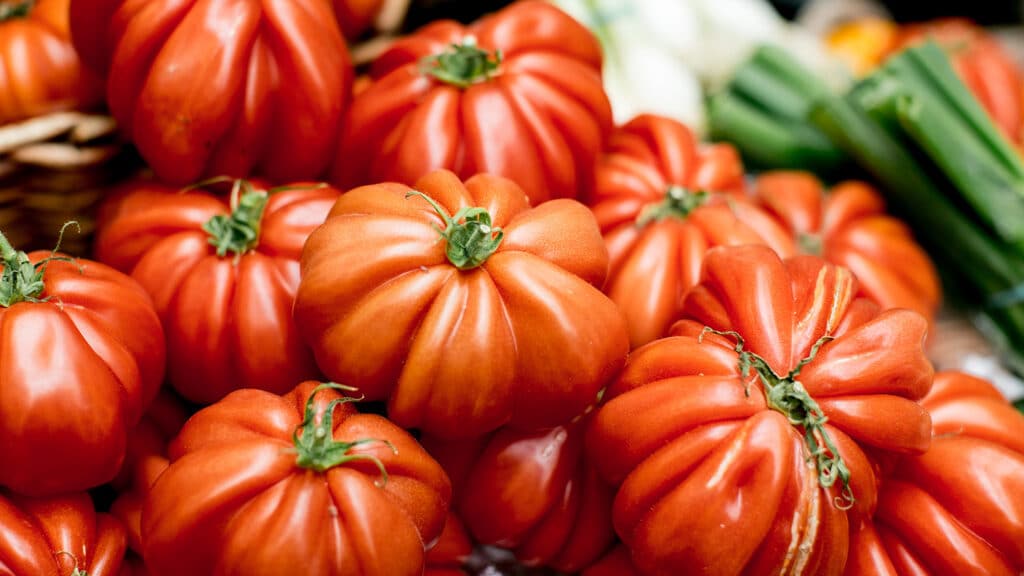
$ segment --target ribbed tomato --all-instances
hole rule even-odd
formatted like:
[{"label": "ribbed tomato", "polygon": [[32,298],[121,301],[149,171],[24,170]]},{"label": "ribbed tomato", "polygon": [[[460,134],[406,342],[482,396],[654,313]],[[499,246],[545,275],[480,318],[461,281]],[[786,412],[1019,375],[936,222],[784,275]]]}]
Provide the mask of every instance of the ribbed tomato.
[{"label": "ribbed tomato", "polygon": [[857,181],[847,181],[837,184],[827,191],[816,177],[810,173],[777,171],[762,174],[757,178],[754,190],[756,198],[786,225],[798,242],[802,252],[819,255],[828,261],[847,268],[856,275],[861,294],[875,300],[884,308],[902,307],[916,310],[931,321],[941,302],[941,287],[935,267],[926,252],[917,244],[909,227],[904,223],[886,214],[884,200],[870,185]]},{"label": "ribbed tomato", "polygon": [[102,85],[98,77],[83,67],[71,42],[68,11],[69,0],[4,0],[0,5],[0,71],[0,124],[60,110],[90,107],[102,100]]},{"label": "ribbed tomato", "polygon": [[255,389],[239,390],[192,416],[169,448],[171,466],[154,483],[143,511],[142,530],[145,563],[158,576],[241,574],[260,576],[302,574],[307,576],[422,575],[426,548],[442,533],[452,489],[446,474],[412,436],[378,415],[360,414],[335,386],[306,382],[282,396]]},{"label": "ribbed tomato", "polygon": [[698,281],[703,257],[710,246],[752,243],[767,244],[785,257],[797,253],[790,234],[771,216],[745,199],[745,171],[736,150],[729,144],[700,145],[688,127],[668,117],[640,115],[616,131],[596,167],[595,185],[588,200],[607,243],[610,257],[609,279],[604,289],[626,315],[632,348],[665,335],[670,325],[678,319],[685,294]]},{"label": "ribbed tomato", "polygon": [[923,455],[896,459],[894,468],[882,484],[873,521],[854,525],[847,575],[873,574],[881,576],[972,574],[992,576],[1013,576],[1024,573],[1024,415],[1016,411],[989,382],[960,372],[943,372],[936,374],[932,390],[920,403],[931,413],[933,438],[930,449]]},{"label": "ribbed tomato", "polygon": [[118,472],[125,456],[126,438],[156,394],[165,372],[165,342],[159,319],[149,296],[133,279],[101,263],[42,252],[27,254],[15,250],[0,232],[0,432],[0,484],[22,494],[51,495],[88,489],[110,481]]},{"label": "ribbed tomato", "polygon": [[450,171],[437,171],[419,180],[413,188],[395,183],[366,186],[347,192],[336,203],[325,223],[311,235],[302,254],[302,277],[293,312],[300,331],[313,350],[319,366],[329,378],[358,388],[370,400],[387,400],[388,416],[401,426],[448,438],[478,436],[508,423],[524,429],[558,426],[583,413],[621,366],[629,349],[623,318],[613,303],[599,291],[607,270],[607,252],[590,210],[574,200],[559,199],[531,209],[523,190],[507,179],[490,175],[476,175],[464,183]]},{"label": "ribbed tomato", "polygon": [[9,576],[120,576],[126,545],[124,529],[117,520],[106,514],[97,513],[88,494],[82,492],[46,498],[33,498],[0,492],[0,573]]},{"label": "ribbed tomato", "polygon": [[551,198],[581,196],[590,181],[593,162],[612,127],[611,107],[601,85],[601,46],[587,29],[549,3],[529,0],[514,3],[468,27],[449,20],[436,21],[395,43],[373,63],[369,73],[374,82],[354,98],[333,170],[333,182],[345,189],[386,180],[410,184],[434,169],[450,169],[464,179],[482,171],[508,177],[524,188],[534,206]]},{"label": "ribbed tomato", "polygon": [[142,180],[127,183],[106,201],[99,212],[100,225],[93,251],[98,259],[132,275],[152,296],[167,334],[169,383],[186,398],[197,403],[210,404],[235,389],[253,386],[283,394],[298,382],[319,375],[310,351],[301,340],[292,320],[292,307],[299,280],[299,259],[303,245],[310,232],[322,223],[340,192],[311,184],[297,184],[268,191],[263,184],[238,181],[228,199],[203,190],[182,191],[166,185]]},{"label": "ribbed tomato", "polygon": [[929,390],[934,372],[923,351],[927,322],[909,309],[880,312],[876,304],[858,297],[853,274],[809,255],[782,260],[766,246],[713,247],[705,258],[701,280],[684,302],[684,320],[674,325],[669,336],[633,351],[623,371],[607,392],[607,401],[595,414],[587,436],[588,450],[604,476],[618,486],[613,512],[614,526],[644,575],[677,574],[682,565],[692,574],[842,574],[847,556],[849,523],[874,511],[878,475],[869,456],[876,452],[919,453],[927,449],[931,438],[929,413],[917,402]]}]

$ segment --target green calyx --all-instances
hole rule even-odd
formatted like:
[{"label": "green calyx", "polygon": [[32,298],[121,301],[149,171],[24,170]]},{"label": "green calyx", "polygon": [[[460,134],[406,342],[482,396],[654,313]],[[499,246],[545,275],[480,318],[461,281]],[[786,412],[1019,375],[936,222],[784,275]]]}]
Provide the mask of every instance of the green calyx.
[{"label": "green calyx", "polygon": [[812,233],[800,233],[797,237],[797,242],[800,249],[803,254],[819,256],[823,255],[824,245],[823,239],[820,234]]},{"label": "green calyx", "polygon": [[422,73],[433,77],[438,80],[460,88],[466,88],[473,84],[486,81],[496,74],[502,61],[502,54],[499,49],[492,53],[478,47],[475,38],[468,35],[461,44],[451,44],[447,50],[439,54],[428,56],[421,61],[420,68]]},{"label": "green calyx", "polygon": [[668,218],[674,218],[685,219],[690,213],[710,200],[711,194],[706,191],[691,192],[685,188],[673,185],[669,187],[662,202],[645,207],[638,216],[635,224],[640,227]]},{"label": "green calyx", "polygon": [[410,191],[405,197],[419,196],[426,200],[446,223],[446,228],[434,227],[447,244],[446,254],[450,262],[461,270],[473,269],[483,264],[498,248],[503,238],[504,233],[501,228],[491,226],[491,215],[482,207],[466,207],[459,210],[454,216],[450,216],[445,209],[433,199],[419,191]]},{"label": "green calyx", "polygon": [[3,266],[3,270],[0,274],[0,307],[8,308],[22,302],[39,303],[46,302],[48,298],[39,297],[45,291],[44,276],[48,263],[55,260],[73,262],[71,258],[55,256],[63,238],[64,232],[68,226],[78,226],[77,222],[72,221],[64,224],[60,233],[57,244],[50,256],[32,264],[26,252],[15,250],[4,234],[0,231],[0,260]]},{"label": "green calyx", "polygon": [[27,18],[36,4],[36,0],[23,0],[19,2],[10,2],[0,4],[0,22],[22,18]]},{"label": "green calyx", "polygon": [[[768,407],[784,415],[791,424],[803,430],[805,443],[809,451],[809,460],[814,460],[820,486],[826,489],[831,488],[838,479],[842,484],[842,492],[833,503],[840,509],[850,509],[856,500],[850,487],[850,472],[824,426],[828,420],[817,403],[809,394],[797,377],[804,366],[814,359],[822,345],[834,338],[828,335],[822,337],[813,345],[807,358],[802,359],[785,377],[776,374],[765,359],[755,353],[744,350],[744,340],[737,332],[723,332],[705,326],[704,331],[734,338],[737,342],[735,349],[738,354],[741,376],[748,378],[752,369],[756,372],[764,390]],[[746,392],[749,397],[749,388]]]},{"label": "green calyx", "polygon": [[388,474],[382,461],[371,454],[350,453],[357,446],[374,443],[383,443],[397,455],[397,449],[387,440],[370,438],[344,442],[333,440],[333,412],[338,405],[361,399],[347,396],[332,400],[320,414],[316,413],[314,402],[316,394],[322,390],[333,389],[344,391],[351,391],[355,389],[333,383],[325,383],[317,387],[310,395],[306,402],[304,419],[292,436],[297,454],[296,465],[302,468],[322,472],[346,463],[360,460],[372,462],[379,470],[382,476],[377,484],[380,488],[387,484]]},{"label": "green calyx", "polygon": [[231,253],[237,259],[258,245],[263,214],[269,199],[268,192],[255,190],[250,182],[243,180],[236,180],[231,193],[231,213],[227,215],[222,214],[214,216],[203,225],[203,230],[209,234],[209,243],[216,248],[217,256],[224,257]]}]

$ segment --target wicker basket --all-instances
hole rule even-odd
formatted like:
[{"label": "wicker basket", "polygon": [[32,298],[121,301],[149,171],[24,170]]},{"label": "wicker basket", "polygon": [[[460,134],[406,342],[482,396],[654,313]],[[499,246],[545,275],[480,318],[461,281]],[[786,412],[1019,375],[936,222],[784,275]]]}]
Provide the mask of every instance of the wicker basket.
[{"label": "wicker basket", "polygon": [[134,151],[118,138],[115,124],[110,117],[67,112],[33,118],[27,121],[0,127],[0,228],[14,245],[21,249],[52,249],[65,222],[76,221],[79,227],[67,230],[61,245],[61,250],[72,255],[85,256],[89,253],[91,238],[94,231],[96,210],[106,191],[119,181],[140,169],[141,163]]}]

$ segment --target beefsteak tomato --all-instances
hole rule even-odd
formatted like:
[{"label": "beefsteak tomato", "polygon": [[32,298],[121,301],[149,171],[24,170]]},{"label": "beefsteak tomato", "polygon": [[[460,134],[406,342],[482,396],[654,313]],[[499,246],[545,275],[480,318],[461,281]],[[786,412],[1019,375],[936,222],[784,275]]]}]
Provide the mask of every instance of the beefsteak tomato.
[{"label": "beefsteak tomato", "polygon": [[857,181],[841,182],[826,192],[820,181],[811,173],[794,171],[777,171],[762,174],[756,180],[754,192],[758,200],[787,226],[796,239],[802,252],[821,256],[828,261],[846,268],[855,274],[862,295],[872,298],[884,308],[909,308],[932,320],[941,302],[941,287],[935,267],[928,255],[916,242],[907,224],[885,214],[885,201],[870,185]]},{"label": "beefsteak tomato", "polygon": [[930,415],[917,401],[929,390],[934,372],[922,349],[928,323],[917,312],[901,309],[880,312],[872,301],[854,297],[857,289],[851,272],[809,255],[783,260],[765,246],[713,247],[706,256],[700,283],[692,289],[684,305],[684,319],[674,325],[669,336],[635,350],[587,429],[588,449],[605,478],[619,486],[612,511],[615,528],[642,574],[676,574],[682,565],[695,574],[842,574],[847,557],[849,520],[867,516],[875,507],[877,467],[868,456],[875,452],[921,453],[929,446]]},{"label": "beefsteak tomato", "polygon": [[127,432],[134,427],[159,389],[165,369],[165,344],[159,318],[147,293],[131,278],[105,265],[46,252],[17,252],[0,232],[0,404],[0,484],[22,494],[41,496],[85,490],[110,481],[119,471],[125,456]]},{"label": "beefsteak tomato", "polygon": [[5,0],[0,3],[0,73],[0,125],[10,122],[60,110],[90,107],[102,100],[102,84],[96,75],[83,67],[71,42],[68,11],[69,0]]},{"label": "beefsteak tomato", "polygon": [[931,392],[920,403],[932,414],[932,445],[924,455],[896,459],[894,468],[882,484],[873,520],[853,526],[851,553],[846,570],[847,575],[874,574],[888,576],[964,574],[1015,576],[1024,572],[1024,416],[1015,410],[989,382],[961,372],[941,372],[936,374]]},{"label": "beefsteak tomato", "polygon": [[387,400],[388,416],[400,426],[447,438],[476,437],[509,422],[519,428],[550,427],[566,423],[595,402],[598,393],[623,364],[629,347],[623,318],[613,303],[599,291],[607,270],[607,252],[591,212],[575,200],[559,199],[532,209],[522,189],[508,179],[483,173],[462,183],[455,174],[441,169],[420,179],[413,188],[395,183],[366,186],[349,191],[338,200],[324,225],[312,233],[302,254],[302,277],[293,311],[299,330],[313,349],[318,365],[330,379],[357,387],[370,400]]},{"label": "beefsteak tomato", "polygon": [[292,307],[299,280],[299,259],[305,238],[323,221],[340,192],[310,184],[298,184],[269,191],[262,185],[237,180],[228,199],[200,190],[181,191],[164,185],[142,180],[128,183],[105,202],[99,213],[100,225],[93,251],[97,259],[132,275],[152,296],[167,334],[168,382],[188,400],[209,405],[235,389],[252,386],[284,394],[298,382],[319,376],[312,356],[300,338],[292,320]]},{"label": "beefsteak tomato", "polygon": [[784,256],[795,255],[796,247],[790,236],[772,217],[745,199],[745,171],[736,150],[729,144],[700,146],[689,128],[673,119],[642,114],[617,130],[596,166],[595,186],[588,200],[610,251],[610,273],[605,290],[627,317],[631,347],[636,347],[665,335],[671,324],[678,319],[685,294],[698,281],[704,253],[712,246],[751,243],[767,244]]},{"label": "beefsteak tomato", "polygon": [[107,514],[97,513],[88,494],[82,492],[52,497],[36,498],[0,493],[0,574],[12,576],[120,576],[126,546],[124,529],[117,520]]},{"label": "beefsteak tomato", "polygon": [[242,574],[249,576],[284,576],[298,573],[310,576],[420,575],[424,569],[425,547],[433,544],[443,530],[451,494],[448,476],[411,435],[376,414],[360,414],[334,386],[305,382],[283,396],[252,389],[239,390],[193,415],[169,448],[171,465],[154,483],[143,511],[142,528],[145,561],[150,570],[160,576]]},{"label": "beefsteak tomato", "polygon": [[587,189],[594,161],[612,127],[611,107],[601,85],[601,46],[586,28],[546,1],[528,0],[517,2],[467,27],[450,20],[436,21],[396,42],[372,64],[370,73],[373,83],[354,98],[333,169],[333,182],[343,189],[387,180],[410,184],[434,169],[450,169],[464,179],[482,171],[508,177],[523,187],[534,205],[556,197],[577,197]]},{"label": "beefsteak tomato", "polygon": [[453,441],[424,437],[423,444],[445,469],[453,483],[453,507],[477,542],[512,549],[520,562],[528,566],[546,566],[565,573],[574,573],[596,561],[609,547],[614,539],[611,518],[612,489],[598,474],[583,452],[584,426],[581,420],[573,423],[547,430],[526,432],[503,428],[490,435],[471,440]]},{"label": "beefsteak tomato", "polygon": [[255,173],[279,182],[318,178],[332,159],[350,96],[353,72],[344,38],[329,2],[315,0],[72,0],[73,41],[87,59],[107,74],[107,104],[117,123],[162,181],[185,185],[206,177],[225,174],[242,178]]}]

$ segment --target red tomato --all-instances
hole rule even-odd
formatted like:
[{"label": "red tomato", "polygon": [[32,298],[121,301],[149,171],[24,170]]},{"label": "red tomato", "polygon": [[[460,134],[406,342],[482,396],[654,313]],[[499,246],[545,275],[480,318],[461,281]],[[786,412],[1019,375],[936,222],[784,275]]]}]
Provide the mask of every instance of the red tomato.
[{"label": "red tomato", "polygon": [[936,270],[928,255],[916,242],[909,227],[901,221],[886,215],[884,199],[867,183],[852,181],[839,183],[826,193],[820,181],[810,173],[777,171],[763,174],[758,177],[755,188],[756,197],[792,231],[803,252],[819,255],[828,261],[848,268],[856,275],[861,295],[872,298],[884,308],[911,308],[931,320],[941,303],[941,288]]},{"label": "red tomato", "polygon": [[176,184],[192,183],[205,176],[260,174],[280,182],[316,178],[324,172],[333,156],[349,97],[353,73],[344,38],[328,1],[315,0],[72,0],[73,39],[88,62],[107,73],[107,103],[118,124],[161,180]]},{"label": "red tomato", "polygon": [[1024,78],[1013,59],[994,37],[979,26],[965,19],[951,18],[904,26],[891,49],[891,53],[895,53],[910,45],[930,39],[945,47],[953,65],[961,79],[991,116],[994,122],[1007,137],[1016,143],[1021,143],[1024,118]]},{"label": "red tomato", "polygon": [[363,32],[369,28],[384,4],[384,0],[333,0],[333,5],[338,22],[345,37],[351,40],[357,39]]},{"label": "red tomato", "polygon": [[632,562],[629,551],[625,546],[617,545],[609,552],[597,562],[581,572],[581,576],[639,576],[639,573]]},{"label": "red tomato", "polygon": [[937,373],[931,392],[920,402],[931,413],[933,439],[930,449],[923,455],[898,459],[891,476],[883,482],[873,521],[852,526],[852,546],[847,575],[876,574],[880,576],[965,574],[1014,576],[1024,573],[1024,415],[1016,411],[989,382],[958,372]]},{"label": "red tomato", "polygon": [[614,540],[610,514],[613,493],[583,454],[583,424],[577,423],[537,432],[525,432],[504,428],[491,435],[468,441],[448,441],[424,438],[423,443],[445,468],[453,482],[454,507],[478,543],[513,549],[519,562],[531,566],[549,566],[561,572],[576,572],[597,560]]},{"label": "red tomato", "polygon": [[0,233],[0,463],[0,484],[20,493],[32,495],[51,495],[88,489],[110,481],[116,475],[125,456],[126,434],[138,421],[159,388],[165,367],[164,336],[150,297],[134,280],[101,263],[42,252],[16,252]]},{"label": "red tomato", "polygon": [[237,388],[256,387],[284,394],[298,381],[319,376],[312,356],[301,340],[292,320],[292,307],[299,280],[299,259],[303,244],[311,231],[322,223],[339,194],[337,190],[300,183],[269,194],[262,185],[238,182],[230,200],[199,190],[183,192],[167,186],[144,181],[130,182],[102,205],[94,251],[98,259],[132,275],[152,296],[166,331],[169,363],[167,375],[172,386],[191,402],[210,404]]},{"label": "red tomato", "polygon": [[472,554],[473,550],[473,545],[460,519],[454,514],[449,513],[444,528],[436,544],[426,554],[427,567],[424,576],[467,576],[464,566]]},{"label": "red tomato", "polygon": [[587,29],[549,3],[528,0],[515,3],[467,27],[450,20],[436,21],[396,42],[373,63],[370,73],[375,82],[355,97],[333,169],[333,181],[344,189],[382,181],[396,181],[411,184],[430,171],[441,168],[452,170],[464,179],[482,171],[508,177],[523,187],[534,205],[559,197],[576,197],[588,189],[593,162],[612,127],[611,107],[601,85],[601,46]]},{"label": "red tomato", "polygon": [[688,127],[667,117],[640,115],[619,129],[613,136],[607,150],[597,162],[594,188],[588,200],[606,241],[610,256],[610,273],[605,290],[627,317],[631,344],[634,348],[665,335],[671,324],[678,319],[686,292],[698,281],[703,257],[710,246],[752,243],[767,244],[784,256],[795,255],[796,249],[790,235],[770,215],[744,199],[744,169],[735,148],[726,144],[699,146]]},{"label": "red tomato", "polygon": [[599,391],[623,364],[628,347],[623,319],[613,303],[599,291],[607,270],[607,253],[591,212],[575,200],[561,199],[531,209],[523,191],[507,178],[480,174],[463,183],[451,172],[437,171],[419,180],[414,189],[395,183],[360,187],[341,196],[324,225],[311,234],[302,256],[302,277],[295,305],[295,320],[326,376],[356,387],[371,400],[388,399],[388,416],[401,426],[448,438],[478,436],[509,422],[519,428],[539,428],[564,424],[593,404]]},{"label": "red tomato", "polygon": [[335,389],[320,390],[315,382],[305,382],[282,397],[255,389],[239,390],[192,416],[170,447],[171,466],[158,478],[145,504],[142,521],[144,556],[151,571],[160,576],[245,574],[249,576],[319,575],[352,576],[367,574],[418,575],[424,571],[424,548],[441,534],[450,500],[450,483],[444,472],[411,435],[376,414],[361,414]]},{"label": "red tomato", "polygon": [[672,335],[635,350],[617,381],[607,390],[607,402],[595,413],[587,436],[588,450],[605,477],[619,486],[613,509],[614,525],[640,571],[649,575],[674,574],[684,565],[694,574],[841,574],[848,555],[848,522],[874,510],[877,478],[870,452],[921,453],[930,445],[929,413],[917,402],[931,386],[933,370],[922,349],[928,323],[909,309],[880,312],[874,302],[855,298],[856,285],[851,272],[807,255],[783,261],[766,246],[749,245],[711,248],[705,259],[701,281],[685,300],[684,319],[671,328]]},{"label": "red tomato", "polygon": [[90,107],[101,100],[101,85],[97,77],[83,68],[71,42],[68,13],[69,0],[6,0],[0,3],[0,77],[0,124],[60,110]]},{"label": "red tomato", "polygon": [[36,498],[0,493],[0,574],[16,576],[119,576],[126,546],[124,530],[117,520],[106,514],[97,514],[88,493],[80,492],[56,497]]}]

